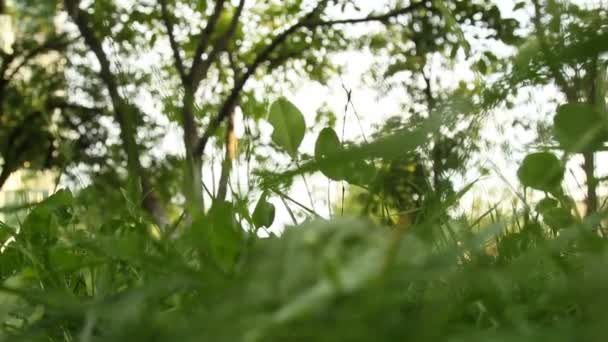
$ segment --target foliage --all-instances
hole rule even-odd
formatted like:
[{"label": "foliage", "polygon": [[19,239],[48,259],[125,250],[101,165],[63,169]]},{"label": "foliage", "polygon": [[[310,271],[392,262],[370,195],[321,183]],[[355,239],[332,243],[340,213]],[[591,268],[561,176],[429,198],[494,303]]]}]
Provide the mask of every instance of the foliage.
[{"label": "foliage", "polygon": [[[367,13],[359,7],[364,1],[120,1],[27,1],[8,4],[0,0],[0,13],[19,19],[15,46],[0,52],[0,137],[3,176],[24,168],[49,169],[88,175],[90,183],[61,190],[30,208],[24,221],[0,225],[0,341],[371,341],[413,340],[434,341],[605,341],[608,251],[605,227],[608,212],[598,202],[598,188],[607,178],[597,176],[596,156],[606,148],[606,93],[605,29],[606,11],[549,1],[517,2],[515,10],[534,9],[528,37],[515,34],[526,24],[504,17],[496,5],[485,1],[388,1],[389,7]],[[566,99],[554,111],[550,146],[534,146],[515,168],[520,185],[512,188],[517,198],[508,210],[487,199],[490,209],[484,213],[458,213],[477,180],[466,182],[479,148],[485,114],[528,85],[556,84]],[[317,132],[307,125],[303,112],[281,93],[303,79],[325,82],[340,68],[331,57],[352,47],[367,48],[379,55],[370,77],[404,93],[402,112],[359,141],[340,136],[330,124]],[[341,200],[328,199],[328,218],[319,213],[311,193],[311,208],[290,196],[294,179],[321,176],[342,189]],[[571,159],[579,154],[584,161],[586,208],[583,216],[565,182]],[[159,138],[168,133],[159,116],[181,130],[183,154],[155,154]],[[480,78],[442,84],[444,73],[462,58]],[[518,51],[508,63],[502,63],[484,43],[515,45]],[[269,229],[277,224],[279,200],[293,222],[278,233]],[[247,164],[247,190],[232,185],[240,163]],[[237,108],[243,113],[246,133],[238,147],[235,130]],[[202,170],[221,168],[220,177],[208,188]],[[309,131],[314,135],[314,155],[304,154],[302,146]],[[367,24],[371,31],[353,36],[344,26]],[[274,129],[267,143],[260,134],[263,120]],[[66,19],[60,30],[50,19]],[[353,103],[347,87],[347,107]],[[467,41],[472,31],[476,44]],[[153,59],[154,68],[142,64]]]},{"label": "foliage", "polygon": [[4,251],[2,257],[3,340],[31,341],[72,339],[125,341],[140,340],[198,340],[211,337],[215,340],[279,341],[287,339],[320,341],[413,338],[431,340],[535,340],[539,338],[600,340],[604,337],[603,317],[606,256],[605,240],[591,233],[591,229],[604,215],[591,217],[582,224],[575,224],[554,240],[539,240],[532,246],[526,231],[505,235],[499,242],[497,255],[487,255],[484,248],[493,241],[492,235],[469,236],[465,234],[438,247],[432,247],[401,229],[391,230],[357,219],[318,220],[288,229],[281,238],[259,239],[248,233],[234,261],[234,235],[215,235],[216,224],[229,218],[230,205],[217,210],[213,219],[196,221],[188,233],[176,238],[151,234],[148,223],[135,216],[100,222],[95,226],[85,226],[79,217],[87,215],[87,204],[62,190],[40,204],[22,225],[22,232]]}]

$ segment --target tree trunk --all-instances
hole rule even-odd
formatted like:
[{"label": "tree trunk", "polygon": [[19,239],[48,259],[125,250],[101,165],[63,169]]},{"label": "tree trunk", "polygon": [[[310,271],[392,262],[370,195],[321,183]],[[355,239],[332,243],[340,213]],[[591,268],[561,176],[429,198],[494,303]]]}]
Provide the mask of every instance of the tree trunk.
[{"label": "tree trunk", "polygon": [[120,127],[120,136],[123,148],[127,156],[127,167],[130,182],[137,181],[141,186],[141,205],[154,219],[161,228],[168,222],[166,214],[150,181],[149,176],[141,164],[140,157],[141,152],[136,140],[136,120],[139,113],[138,109],[130,104],[118,91],[118,83],[115,76],[111,71],[109,59],[103,49],[101,41],[91,26],[91,19],[89,14],[79,8],[79,0],[64,0],[66,10],[78,28],[86,44],[96,57],[100,65],[99,75],[108,90],[114,111],[114,116]]},{"label": "tree trunk", "polygon": [[168,219],[154,188],[151,182],[148,174],[140,162],[140,149],[135,138],[137,133],[134,124],[135,118],[137,114],[135,108],[126,103],[119,97],[114,97],[113,104],[116,114],[116,118],[119,123],[122,145],[127,154],[127,160],[128,178],[137,180],[141,187],[141,205],[154,219],[162,230],[168,223]]},{"label": "tree trunk", "polygon": [[194,90],[190,87],[186,87],[183,102],[182,124],[184,131],[184,143],[186,151],[184,178],[184,194],[186,198],[186,205],[189,212],[193,214],[204,209],[202,178],[202,156],[195,152],[196,145],[198,141],[194,117]]},{"label": "tree trunk", "polygon": [[216,200],[223,201],[226,197],[230,173],[232,166],[232,162],[236,155],[236,138],[234,130],[234,109],[228,116],[226,132],[225,139],[225,157],[222,164],[221,174],[218,188],[218,192]]},{"label": "tree trunk", "polygon": [[[598,202],[597,189],[598,183],[594,173],[596,165],[595,164],[595,151],[590,151],[583,154],[584,158],[583,169],[585,171],[587,192],[586,203],[586,217],[596,212],[598,208]],[[597,57],[593,59],[590,67],[591,85],[588,96],[589,104],[595,108],[598,108],[598,89],[602,88],[599,82],[603,82],[603,78],[599,76],[601,75],[598,69]],[[603,108],[599,108],[600,111],[603,111]]]},{"label": "tree trunk", "polygon": [[595,166],[595,152],[586,152],[583,154],[584,160],[582,167],[585,173],[586,177],[586,198],[585,202],[586,208],[586,212],[585,216],[588,216],[596,212],[598,208],[597,185],[596,179],[594,174]]}]

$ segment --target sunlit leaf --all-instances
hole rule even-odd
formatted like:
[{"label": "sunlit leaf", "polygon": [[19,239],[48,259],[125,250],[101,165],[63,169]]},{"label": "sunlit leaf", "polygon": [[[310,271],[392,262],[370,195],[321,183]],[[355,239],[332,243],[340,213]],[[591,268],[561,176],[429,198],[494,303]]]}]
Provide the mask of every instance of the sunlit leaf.
[{"label": "sunlit leaf", "polygon": [[530,187],[538,190],[550,192],[559,189],[564,176],[564,167],[559,159],[554,154],[546,152],[532,153],[525,157],[517,173],[520,181],[524,186]]},{"label": "sunlit leaf", "polygon": [[266,195],[262,195],[257,204],[252,215],[253,222],[256,228],[267,227],[271,226],[275,218],[275,206],[267,201]]},{"label": "sunlit leaf", "polygon": [[285,98],[281,97],[270,106],[268,121],[273,126],[274,130],[272,135],[272,139],[275,144],[287,152],[291,157],[295,159],[298,153],[298,149],[304,137],[306,127],[304,117],[298,108]]},{"label": "sunlit leaf", "polygon": [[[320,162],[324,161],[327,157],[336,156],[342,149],[338,136],[332,128],[326,127],[320,132],[315,145],[315,159]],[[334,165],[323,165],[320,169],[323,174],[329,178],[335,180],[344,180],[345,172],[344,166],[339,163],[335,163]]]}]

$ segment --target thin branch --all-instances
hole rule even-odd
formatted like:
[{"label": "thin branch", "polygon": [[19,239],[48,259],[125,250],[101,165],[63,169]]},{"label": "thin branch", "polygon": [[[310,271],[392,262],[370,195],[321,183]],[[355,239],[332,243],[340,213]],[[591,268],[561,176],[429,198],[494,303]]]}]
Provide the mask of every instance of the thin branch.
[{"label": "thin branch", "polygon": [[97,107],[95,106],[91,107],[83,105],[77,103],[73,103],[62,99],[49,99],[46,104],[46,107],[50,109],[72,109],[80,111],[86,113],[104,113],[106,110],[102,107]]},{"label": "thin branch", "polygon": [[37,110],[28,114],[17,126],[12,129],[4,141],[6,145],[1,152],[4,162],[0,176],[0,189],[1,189],[12,173],[16,171],[23,160],[23,156],[27,153],[28,149],[32,147],[35,140],[26,138],[27,134],[27,129],[34,124],[37,119],[43,114]]},{"label": "thin branch", "polygon": [[[91,19],[89,14],[79,8],[80,0],[65,0],[65,6],[66,10],[78,28],[82,37],[87,45],[95,55],[99,62],[101,70],[99,71],[100,76],[106,85],[113,101],[120,98],[117,90],[118,88],[117,82],[111,71],[109,59],[103,49],[101,41],[90,26]],[[120,107],[118,103],[114,103],[115,107]],[[120,110],[119,108],[115,108],[115,110]]]},{"label": "thin branch", "polygon": [[208,141],[219,127],[221,123],[231,112],[237,100],[240,93],[249,79],[255,72],[260,65],[267,60],[271,53],[292,34],[305,25],[305,24],[316,12],[316,8],[305,16],[295,24],[284,31],[273,39],[271,43],[264,48],[257,56],[251,65],[248,66],[243,76],[236,80],[232,90],[220,109],[218,115],[212,118],[207,129],[199,141],[194,151],[195,155],[202,155]]},{"label": "thin branch", "polygon": [[317,28],[322,27],[333,26],[341,24],[354,24],[372,22],[386,22],[390,19],[406,14],[410,13],[419,7],[423,6],[426,3],[422,1],[423,2],[418,2],[406,7],[402,8],[395,9],[386,13],[377,15],[370,15],[365,17],[359,18],[355,18],[341,19],[325,21],[318,21],[309,23],[305,26],[309,28]]},{"label": "thin branch", "polygon": [[[200,35],[200,39],[195,51],[193,58],[192,65],[188,77],[192,82],[193,78],[193,75],[196,75],[200,73],[199,69],[200,69],[202,61],[201,58],[203,54],[207,49],[210,41],[211,36],[221,15],[223,7],[225,0],[218,0],[215,4],[214,10],[208,20],[207,24],[203,30]],[[193,82],[192,84],[193,88],[195,87]]]},{"label": "thin branch", "polygon": [[227,48],[228,44],[236,32],[237,27],[245,4],[245,0],[240,0],[237,8],[226,31],[214,46],[206,59],[199,64],[196,65],[196,69],[191,70],[191,82],[195,89],[197,88],[201,80],[204,79],[209,69],[219,54],[223,52]]},{"label": "thin branch", "polygon": [[256,57],[252,64],[247,67],[245,72],[241,78],[237,79],[233,88],[216,116],[212,118],[207,129],[197,144],[195,151],[195,155],[201,155],[204,151],[209,139],[213,136],[220,125],[230,113],[247,81],[252,77],[260,66],[269,59],[270,55],[290,36],[301,28],[313,29],[319,27],[333,26],[339,24],[352,24],[379,21],[382,22],[394,17],[413,12],[415,10],[423,4],[423,2],[416,3],[404,8],[393,10],[381,15],[371,15],[361,18],[344,19],[329,21],[312,21],[312,18],[318,13],[318,9],[326,2],[321,1],[313,10],[303,17],[296,23],[275,37]]},{"label": "thin branch", "polygon": [[314,210],[294,199],[283,192],[277,189],[272,188],[271,191],[272,191],[279,195],[282,199],[286,199],[293,203],[297,206],[303,209],[307,212],[315,216],[315,217],[323,219],[323,217]]},{"label": "thin branch", "polygon": [[0,65],[0,117],[2,117],[3,113],[2,109],[4,104],[5,90],[9,83],[9,81],[4,77],[10,65],[15,57],[14,52],[8,55],[1,52],[0,51],[0,55],[2,55],[2,62]]},{"label": "thin branch", "polygon": [[39,55],[48,51],[60,50],[63,49],[73,42],[76,39],[64,40],[67,36],[63,35],[62,36],[52,37],[40,45],[32,49],[28,52],[23,52],[24,54],[21,58],[21,62],[15,66],[11,67],[12,62],[19,57],[18,52],[13,52],[12,54],[4,56],[2,63],[0,66],[0,92],[15,75],[33,59]]},{"label": "thin branch", "polygon": [[172,22],[167,6],[167,0],[159,0],[161,8],[161,12],[162,20],[167,30],[168,37],[170,45],[173,55],[176,68],[183,83],[186,81],[186,73],[182,58],[181,58],[179,45],[175,39],[173,22]]},{"label": "thin branch", "polygon": [[0,65],[0,80],[6,81],[6,78],[3,76],[5,75],[7,70],[9,69],[10,65],[15,58],[16,56],[14,52],[10,54],[2,54],[2,62]]},{"label": "thin branch", "polygon": [[4,185],[12,173],[13,173],[14,169],[5,164],[4,164],[2,168],[2,172],[0,172],[0,191]]}]

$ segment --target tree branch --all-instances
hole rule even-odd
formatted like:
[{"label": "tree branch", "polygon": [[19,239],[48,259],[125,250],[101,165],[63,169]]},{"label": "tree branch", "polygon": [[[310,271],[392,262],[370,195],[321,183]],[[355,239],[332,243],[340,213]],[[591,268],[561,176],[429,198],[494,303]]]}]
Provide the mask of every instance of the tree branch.
[{"label": "tree branch", "polygon": [[4,116],[3,115],[3,111],[5,92],[7,86],[10,82],[4,77],[7,71],[15,57],[14,52],[13,54],[7,55],[2,53],[2,62],[0,65],[0,117]]},{"label": "tree branch", "polygon": [[233,109],[239,95],[246,83],[255,73],[260,66],[269,59],[270,55],[291,35],[302,28],[315,29],[313,28],[331,26],[341,24],[353,24],[379,21],[383,21],[412,12],[425,3],[422,2],[416,3],[404,8],[396,9],[380,15],[371,15],[360,18],[343,19],[328,21],[313,21],[312,19],[324,2],[322,0],[313,10],[303,17],[296,23],[275,37],[256,57],[252,64],[247,67],[245,72],[241,78],[237,79],[232,90],[222,105],[217,115],[212,118],[207,129],[197,144],[195,151],[196,155],[201,155],[204,151],[209,139],[213,136],[220,125]]},{"label": "tree branch", "polygon": [[[102,44],[89,24],[91,22],[89,14],[79,8],[80,0],[65,0],[65,4],[66,10],[78,28],[86,44],[91,50],[99,61],[100,67],[100,76],[106,85],[110,94],[112,101],[122,99],[118,92],[118,84],[110,68],[110,62],[106,54],[103,49]],[[115,111],[120,111],[120,103],[114,103],[115,107]]]},{"label": "tree branch", "polygon": [[354,24],[372,22],[385,22],[392,18],[394,18],[406,14],[410,13],[414,10],[424,5],[423,1],[409,5],[409,6],[392,10],[383,14],[375,15],[369,15],[365,17],[359,18],[338,19],[336,20],[322,21],[312,22],[305,26],[309,28],[315,28],[322,27],[333,26],[341,24]]},{"label": "tree branch", "polygon": [[16,56],[14,52],[11,54],[3,54],[2,57],[2,62],[0,65],[0,80],[6,80],[5,75],[10,66],[10,65],[15,58]]},{"label": "tree branch", "polygon": [[13,172],[13,169],[9,168],[7,165],[3,165],[2,170],[2,171],[0,174],[0,191],[10,176]]},{"label": "tree branch", "polygon": [[166,215],[152,186],[148,175],[141,164],[140,159],[140,151],[136,139],[136,133],[135,118],[138,113],[138,109],[121,96],[118,91],[118,83],[115,76],[111,71],[109,59],[103,49],[101,40],[97,36],[90,24],[91,20],[90,15],[85,11],[79,8],[80,0],[64,0],[66,10],[78,28],[87,45],[95,55],[100,65],[100,69],[99,74],[107,89],[113,106],[115,117],[118,122],[120,129],[120,135],[124,149],[127,155],[127,167],[129,176],[139,180],[142,186],[143,206],[154,218],[161,228],[168,222]]},{"label": "tree branch", "polygon": [[159,0],[161,8],[161,14],[162,20],[167,30],[168,37],[170,45],[174,58],[175,66],[182,81],[184,84],[186,81],[186,73],[182,58],[181,58],[179,45],[175,39],[173,22],[170,17],[167,6],[167,0]]},{"label": "tree branch", "polygon": [[70,102],[66,100],[58,98],[50,98],[46,103],[46,108],[51,109],[72,109],[80,111],[84,113],[102,113],[106,112],[105,108],[93,106],[94,107],[90,107],[76,103]]},{"label": "tree branch", "polygon": [[[49,38],[46,42],[31,50],[26,54],[18,65],[14,67],[11,71],[5,78],[6,81],[9,81],[18,73],[20,69],[27,65],[31,60],[39,55],[48,51],[60,50],[65,48],[76,39],[67,40],[63,40],[67,37],[63,34],[62,36]],[[11,66],[9,65],[7,68]]]},{"label": "tree branch", "polygon": [[214,46],[207,58],[198,65],[197,64],[197,69],[193,69],[191,72],[192,77],[191,82],[195,89],[197,88],[202,79],[204,79],[210,67],[218,55],[226,49],[230,40],[236,32],[236,29],[246,0],[240,0],[237,8],[226,31]]},{"label": "tree branch", "polygon": [[[203,31],[200,35],[200,39],[196,49],[194,55],[190,72],[188,75],[190,82],[192,82],[193,76],[200,73],[199,69],[201,66],[202,61],[201,58],[203,53],[207,50],[211,36],[215,28],[221,14],[225,0],[218,0],[215,4],[214,10],[211,16],[209,17],[208,22]],[[191,84],[193,88],[197,87],[192,83]]]},{"label": "tree branch", "polygon": [[17,170],[23,161],[23,157],[31,146],[32,147],[35,141],[28,136],[27,131],[31,126],[35,125],[35,121],[43,114],[37,110],[26,115],[24,119],[19,124],[14,127],[3,142],[4,143],[3,150],[0,151],[4,162],[0,176],[0,189],[13,172]]},{"label": "tree branch", "polygon": [[10,54],[2,54],[2,63],[0,63],[0,118],[3,114],[1,109],[4,105],[5,90],[8,85],[15,75],[35,57],[47,51],[60,50],[64,48],[74,40],[62,40],[66,37],[63,35],[56,37],[50,38],[45,42],[35,48],[32,49],[28,52],[23,52],[24,55],[19,58],[23,58],[20,63],[14,67],[11,67],[12,63],[19,57],[19,53],[15,50]]}]

